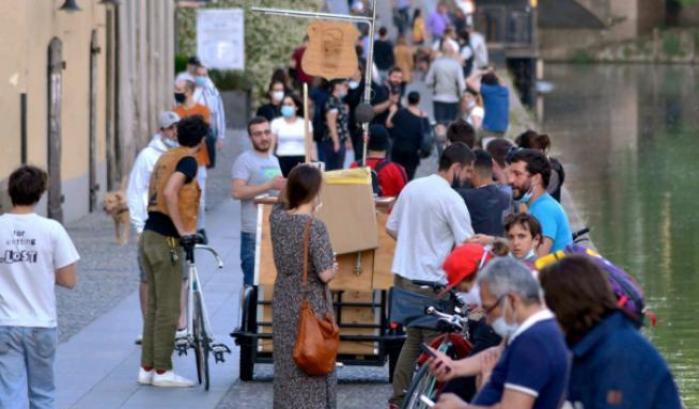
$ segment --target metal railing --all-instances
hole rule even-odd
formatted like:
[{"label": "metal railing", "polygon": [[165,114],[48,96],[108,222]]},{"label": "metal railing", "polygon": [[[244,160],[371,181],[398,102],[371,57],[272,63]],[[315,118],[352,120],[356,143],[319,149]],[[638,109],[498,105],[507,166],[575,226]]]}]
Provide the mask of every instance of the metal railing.
[{"label": "metal railing", "polygon": [[474,22],[477,29],[484,34],[488,43],[501,45],[507,47],[535,47],[535,18],[536,14],[530,7],[524,6],[488,5],[480,5],[474,16]]}]

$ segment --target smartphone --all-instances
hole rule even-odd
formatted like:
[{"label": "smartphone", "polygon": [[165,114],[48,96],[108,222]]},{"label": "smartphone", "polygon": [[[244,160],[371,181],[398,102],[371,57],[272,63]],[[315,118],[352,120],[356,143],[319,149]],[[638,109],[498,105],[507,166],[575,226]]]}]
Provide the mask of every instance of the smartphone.
[{"label": "smartphone", "polygon": [[420,398],[421,402],[425,404],[428,408],[432,408],[435,406],[435,402],[430,399],[426,396],[424,395],[420,395]]},{"label": "smartphone", "polygon": [[436,355],[429,347],[426,343],[422,343],[421,346],[422,351],[431,357],[435,359]]}]

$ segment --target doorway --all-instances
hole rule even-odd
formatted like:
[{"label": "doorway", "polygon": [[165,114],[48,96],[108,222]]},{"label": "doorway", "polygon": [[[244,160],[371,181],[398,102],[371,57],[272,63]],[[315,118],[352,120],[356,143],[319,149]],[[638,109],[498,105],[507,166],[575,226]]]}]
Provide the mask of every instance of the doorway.
[{"label": "doorway", "polygon": [[48,52],[48,74],[47,78],[48,88],[48,102],[47,165],[49,178],[48,185],[48,208],[47,213],[48,217],[63,222],[63,204],[64,198],[62,193],[61,178],[61,116],[62,94],[62,73],[64,66],[62,55],[62,42],[57,37],[50,41]]}]

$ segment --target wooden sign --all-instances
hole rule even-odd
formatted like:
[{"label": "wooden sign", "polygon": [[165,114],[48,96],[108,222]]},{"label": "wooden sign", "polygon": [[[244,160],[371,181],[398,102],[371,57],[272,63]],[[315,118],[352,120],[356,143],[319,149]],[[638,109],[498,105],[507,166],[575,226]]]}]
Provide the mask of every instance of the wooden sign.
[{"label": "wooden sign", "polygon": [[314,76],[319,76],[329,80],[340,78],[347,78],[356,73],[358,62],[355,46],[359,33],[355,26],[350,23],[323,21],[317,21],[310,24],[307,30],[309,38],[309,44],[303,56],[302,65],[305,72]]}]

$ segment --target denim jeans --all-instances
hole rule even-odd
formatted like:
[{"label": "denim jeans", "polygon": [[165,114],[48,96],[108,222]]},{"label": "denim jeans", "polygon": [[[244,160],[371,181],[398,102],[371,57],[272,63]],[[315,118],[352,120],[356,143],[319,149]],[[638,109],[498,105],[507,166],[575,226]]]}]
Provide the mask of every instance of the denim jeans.
[{"label": "denim jeans", "polygon": [[325,164],[325,170],[329,171],[332,170],[338,170],[343,168],[345,157],[345,143],[343,140],[340,144],[340,150],[337,152],[334,151],[333,143],[332,140],[326,140],[318,143],[319,156],[323,159],[321,159]]},{"label": "denim jeans", "polygon": [[241,264],[241,268],[243,273],[244,285],[252,286],[254,283],[255,251],[256,241],[255,233],[241,232],[240,256]]},{"label": "denim jeans", "polygon": [[0,409],[25,409],[29,401],[29,409],[54,409],[55,388],[54,379],[54,364],[57,342],[57,332],[54,328],[0,326]]}]

